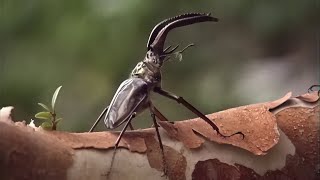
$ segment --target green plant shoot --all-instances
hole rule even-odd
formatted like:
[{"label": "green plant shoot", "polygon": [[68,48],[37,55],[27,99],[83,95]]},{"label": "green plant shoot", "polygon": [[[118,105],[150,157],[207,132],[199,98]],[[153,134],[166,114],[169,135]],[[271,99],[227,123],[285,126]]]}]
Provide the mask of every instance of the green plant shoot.
[{"label": "green plant shoot", "polygon": [[42,103],[38,103],[38,105],[42,107],[45,110],[43,111],[39,112],[34,116],[38,119],[46,121],[42,123],[41,126],[43,129],[50,130],[56,130],[57,126],[57,124],[63,119],[61,118],[57,118],[57,115],[55,107],[57,98],[59,94],[60,90],[62,86],[59,86],[55,91],[52,97],[51,104],[51,108],[50,108],[46,105]]}]

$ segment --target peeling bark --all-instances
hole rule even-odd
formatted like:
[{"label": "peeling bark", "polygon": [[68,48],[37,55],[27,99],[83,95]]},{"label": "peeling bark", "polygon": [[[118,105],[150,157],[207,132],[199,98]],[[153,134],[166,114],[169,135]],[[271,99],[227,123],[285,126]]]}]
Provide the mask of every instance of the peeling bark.
[{"label": "peeling bark", "polygon": [[[241,130],[245,135],[245,140],[238,136],[223,139],[204,122],[198,118],[177,122],[173,124],[166,122],[158,122],[161,126],[160,131],[164,146],[166,160],[169,168],[168,179],[320,179],[319,146],[320,142],[319,135],[319,95],[315,92],[291,98],[291,92],[279,100],[234,108],[208,115],[209,118],[215,122],[223,134],[231,134]],[[0,179],[106,179],[105,175],[109,168],[113,151],[113,147],[119,132],[72,133],[55,131],[45,131],[40,128],[32,128],[20,122],[12,123],[10,111],[13,109],[8,107],[0,110]],[[162,176],[162,158],[154,128],[145,129],[126,132],[121,141],[115,157],[115,161],[109,179],[167,179]]]}]

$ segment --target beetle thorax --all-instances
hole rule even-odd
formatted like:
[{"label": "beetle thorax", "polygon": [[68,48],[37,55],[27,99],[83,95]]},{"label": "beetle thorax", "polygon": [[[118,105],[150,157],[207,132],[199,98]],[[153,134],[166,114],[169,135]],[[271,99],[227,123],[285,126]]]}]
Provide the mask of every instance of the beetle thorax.
[{"label": "beetle thorax", "polygon": [[161,66],[159,56],[151,51],[148,51],[143,61],[139,62],[133,70],[131,74],[131,77],[137,77],[143,79],[148,83],[155,85],[158,85],[161,81]]}]

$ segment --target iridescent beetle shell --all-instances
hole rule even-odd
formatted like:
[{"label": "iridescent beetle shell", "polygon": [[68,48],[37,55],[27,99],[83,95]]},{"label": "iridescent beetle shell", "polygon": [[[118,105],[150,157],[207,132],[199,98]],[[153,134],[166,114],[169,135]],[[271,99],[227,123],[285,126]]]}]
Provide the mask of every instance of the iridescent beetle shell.
[{"label": "iridescent beetle shell", "polygon": [[104,121],[105,124],[108,129],[112,129],[118,127],[128,119],[134,112],[138,113],[148,107],[148,87],[147,83],[143,80],[139,78],[130,78],[121,83],[112,100],[109,106],[109,108],[105,116]]}]

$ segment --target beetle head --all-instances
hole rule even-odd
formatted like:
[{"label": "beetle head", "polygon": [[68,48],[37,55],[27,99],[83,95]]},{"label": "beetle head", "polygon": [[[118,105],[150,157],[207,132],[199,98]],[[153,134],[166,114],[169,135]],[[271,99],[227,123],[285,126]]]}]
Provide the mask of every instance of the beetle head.
[{"label": "beetle head", "polygon": [[148,50],[144,59],[144,63],[145,61],[148,65],[152,65],[153,67],[160,68],[162,66],[163,58],[165,57],[162,57],[158,54],[151,50]]}]

